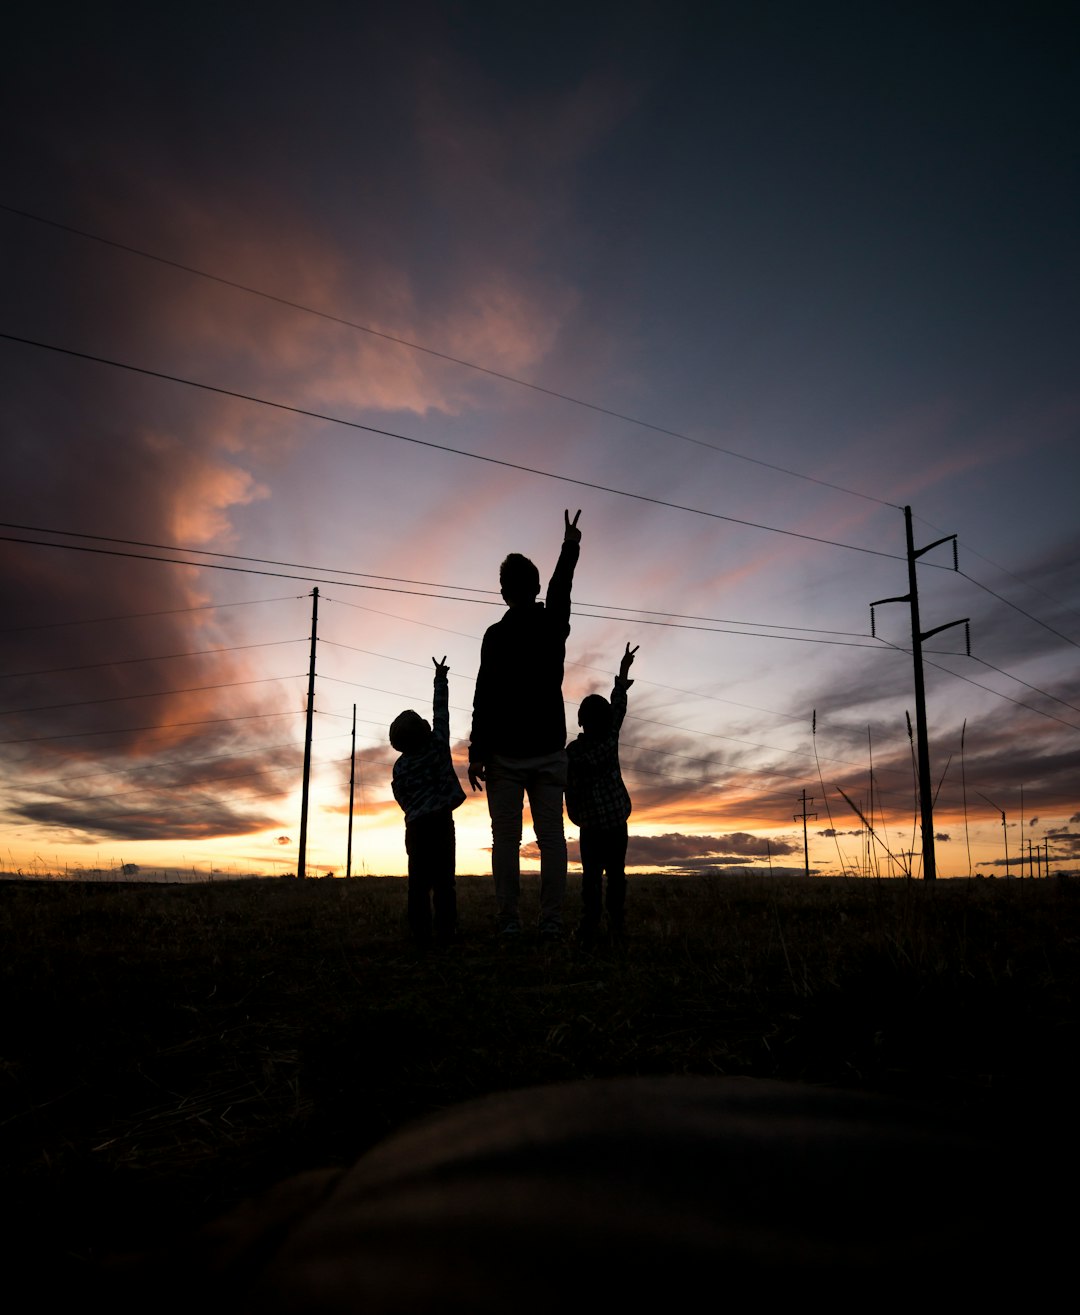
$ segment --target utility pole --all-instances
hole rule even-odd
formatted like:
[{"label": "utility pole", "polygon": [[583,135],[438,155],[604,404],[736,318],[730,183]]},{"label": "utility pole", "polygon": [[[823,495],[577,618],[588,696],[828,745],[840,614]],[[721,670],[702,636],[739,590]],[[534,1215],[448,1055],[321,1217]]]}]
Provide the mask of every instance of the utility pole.
[{"label": "utility pole", "polygon": [[906,602],[910,605],[915,692],[918,770],[924,881],[937,879],[933,819],[933,784],[931,780],[922,651],[923,642],[938,633],[961,624],[966,627],[966,649],[970,657],[970,618],[965,618],[947,623],[925,632],[921,631],[918,600],[916,566],[917,559],[941,544],[952,541],[954,570],[958,570],[956,535],[946,536],[917,550],[914,546],[911,507],[904,506],[909,590],[907,594],[878,600],[871,604],[871,636],[876,636],[874,608],[885,603]]},{"label": "utility pole", "polygon": [[801,792],[802,813],[794,815],[793,820],[797,821],[801,818],[803,823],[804,839],[804,861],[806,878],[810,875],[808,852],[807,818],[817,819],[817,813],[807,813],[807,804],[813,802],[813,797],[808,802],[805,787]]},{"label": "utility pole", "polygon": [[312,620],[307,701],[305,744],[302,789],[302,806],[299,843],[297,878],[306,878],[306,856],[311,752],[313,717],[318,605],[319,592],[318,587],[313,587],[312,595],[313,599]]},{"label": "utility pole", "polygon": [[353,708],[351,753],[348,828],[346,879],[351,877],[351,863],[355,772],[356,710],[356,706],[354,703]]}]

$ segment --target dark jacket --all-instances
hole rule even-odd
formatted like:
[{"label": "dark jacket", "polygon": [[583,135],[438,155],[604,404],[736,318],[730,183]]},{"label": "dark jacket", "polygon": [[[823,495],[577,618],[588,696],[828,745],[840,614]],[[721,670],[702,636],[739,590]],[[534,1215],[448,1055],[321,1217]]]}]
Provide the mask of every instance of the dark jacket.
[{"label": "dark jacket", "polygon": [[466,798],[453,766],[449,730],[448,677],[436,674],[434,679],[432,735],[424,747],[400,755],[393,768],[392,787],[395,798],[403,810],[407,826],[424,816],[438,811],[456,809]]},{"label": "dark jacket", "polygon": [[581,828],[607,829],[624,823],[631,814],[631,801],[622,779],[619,758],[619,733],[627,708],[627,689],[632,682],[616,676],[611,696],[612,726],[606,734],[594,736],[580,735],[567,746],[568,772],[565,798],[567,813],[571,821]]},{"label": "dark jacket", "polygon": [[484,763],[491,754],[522,759],[556,752],[565,748],[566,730],[562,688],[565,642],[570,630],[571,588],[580,545],[568,541],[563,546],[548,587],[545,605],[538,602],[508,608],[502,619],[489,627],[484,636],[475,693],[469,761]]}]

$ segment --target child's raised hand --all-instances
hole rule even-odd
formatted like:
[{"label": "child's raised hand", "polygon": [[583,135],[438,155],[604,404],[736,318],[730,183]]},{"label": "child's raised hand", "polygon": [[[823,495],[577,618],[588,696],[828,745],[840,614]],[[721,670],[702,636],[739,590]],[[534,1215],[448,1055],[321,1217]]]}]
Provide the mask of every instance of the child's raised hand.
[{"label": "child's raised hand", "polygon": [[625,680],[639,647],[635,646],[632,650],[627,642],[625,652],[621,660],[619,672],[620,678]]},{"label": "child's raised hand", "polygon": [[581,537],[581,531],[578,527],[578,520],[581,513],[580,509],[576,511],[572,522],[571,522],[568,509],[564,509],[564,542],[580,543]]},{"label": "child's raised hand", "polygon": [[446,654],[441,661],[433,657],[432,660],[434,664],[437,677],[446,677],[449,669],[446,663]]}]

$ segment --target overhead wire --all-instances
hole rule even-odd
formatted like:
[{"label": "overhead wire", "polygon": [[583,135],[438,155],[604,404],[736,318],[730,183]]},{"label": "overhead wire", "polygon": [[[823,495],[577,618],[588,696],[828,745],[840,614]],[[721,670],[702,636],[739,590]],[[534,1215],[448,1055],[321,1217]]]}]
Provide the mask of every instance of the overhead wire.
[{"label": "overhead wire", "polygon": [[[923,655],[924,663],[957,679],[963,681],[1014,705],[1059,723],[1073,730],[1080,730],[1080,727],[1050,712],[1020,701],[971,678],[963,675],[930,660]],[[911,650],[878,637],[880,642],[888,647],[911,656]],[[1046,693],[1039,689],[1038,693]]]},{"label": "overhead wire", "polygon": [[302,571],[317,571],[323,574],[342,575],[402,584],[410,584],[433,588],[495,595],[499,597],[499,591],[380,575],[336,567],[326,567],[230,553],[217,550],[201,549],[78,531],[0,521],[0,527],[31,533],[45,533],[93,540],[97,542],[114,543],[163,551],[185,553],[195,556],[217,558],[261,565],[280,566]]},{"label": "overhead wire", "polygon": [[345,318],[148,251],[5,204],[0,204],[0,209],[33,221],[196,276],[395,344],[591,411],[761,467],[881,505],[897,509],[897,505],[872,495],[856,490],[682,433],[521,378],[423,345]]},{"label": "overhead wire", "polygon": [[[655,503],[659,505],[670,507],[674,509],[707,516],[768,531],[791,536],[829,545],[868,553],[872,555],[887,557],[899,560],[904,560],[895,554],[886,553],[881,551],[821,538],[792,531],[726,516],[716,513],[706,512],[696,508],[686,507],[641,495],[631,493],[621,490],[595,484],[585,481],[577,480],[572,478],[530,468],[492,458],[483,457],[478,454],[464,452],[458,449],[447,448],[442,445],[430,443],[423,440],[417,440],[405,435],[395,434],[369,426],[360,425],[355,422],[348,421],[337,417],[327,416],[297,408],[290,407],[264,399],[231,392],[193,381],[181,379],[175,376],[164,375],[154,371],[146,371],[139,367],[130,366],[124,363],[105,360],[104,358],[90,356],[86,353],[72,352],[68,349],[58,348],[50,344],[34,343],[30,340],[17,338],[13,335],[0,334],[3,337],[22,342],[86,359],[92,360],[126,369],[131,369],[138,373],[149,374],[154,377],[160,377],[199,388],[205,388],[210,391],[217,392],[281,409],[289,410],[316,418],[327,420],[334,423],[338,423],[410,442],[416,442],[422,445],[456,453],[460,455],[468,456],[521,470],[549,478],[561,480],[587,487],[598,489],[618,495]],[[1047,629],[1066,642],[1076,644],[1069,637],[1056,630],[997,593],[981,582],[962,572],[970,581],[1007,605],[1013,608],[1031,620]],[[965,680],[979,688],[996,695],[1015,705],[1048,717],[1074,729],[1080,729],[1065,721],[1050,714],[1002,694],[998,691],[962,676],[945,668],[939,667],[959,679]],[[677,628],[706,630],[713,633],[724,633],[747,634],[752,632],[717,629],[711,627],[689,626],[675,626],[676,623],[642,619],[644,613],[637,613],[635,609],[617,609],[611,605],[593,605],[606,607],[609,611],[623,610],[636,612],[636,616],[632,623],[637,624],[665,625]],[[1008,678],[1016,680],[1028,688],[1068,707],[1074,706],[1054,696],[1007,673],[989,663],[984,663]],[[36,546],[42,546],[62,548],[73,548],[84,551],[96,551],[80,545],[48,544],[37,543]],[[609,620],[626,620],[626,617],[598,616],[592,613],[582,612],[576,612],[575,615],[590,616],[596,619]],[[207,554],[206,555],[222,556],[240,561],[265,560],[249,558],[228,554]],[[396,579],[396,577],[385,577],[373,576],[366,573],[350,572],[339,572],[343,574],[362,575],[367,579]],[[115,556],[132,556],[141,557],[141,554],[135,554],[121,553],[114,550],[108,550],[106,555]],[[789,635],[766,635],[755,637],[778,638],[795,640],[799,637]],[[108,539],[104,536],[84,535],[78,537],[88,537],[111,542],[126,542],[122,540]],[[841,641],[820,639],[809,639],[801,642],[836,643]],[[860,647],[875,647],[875,644],[849,644],[843,646]],[[216,563],[202,563],[202,565],[215,566],[219,569],[232,569]],[[201,563],[194,563],[183,561],[174,564],[197,566]],[[277,574],[273,572],[257,571],[249,571],[246,573],[263,574]],[[167,561],[172,559],[153,557],[145,560]],[[48,709],[20,709],[11,711],[34,711],[49,710]],[[338,581],[328,582],[349,586],[349,581]],[[455,586],[436,586],[463,590],[467,587]],[[13,539],[12,542],[34,543],[35,541]],[[815,630],[812,632],[816,634],[827,633],[844,633]],[[411,591],[394,589],[388,592],[410,593]],[[178,550],[201,554],[204,550]],[[486,599],[468,599],[464,601],[486,602]],[[73,706],[81,706],[75,703],[68,705],[53,705],[54,707]],[[495,592],[483,590],[474,590],[470,588],[470,592]],[[58,533],[75,533],[66,531],[46,531]],[[889,647],[898,648],[902,651],[906,651],[895,644]],[[761,627],[762,623],[747,623]],[[813,628],[805,627],[798,628],[809,631]],[[671,727],[672,729],[683,730],[688,728]],[[193,610],[199,609],[175,609],[176,611]],[[361,586],[359,587],[378,588],[378,586]],[[281,563],[285,565],[295,566],[295,564],[287,563]],[[287,576],[283,578],[299,578],[297,577]],[[145,546],[158,547],[159,545],[150,545]],[[938,666],[938,664],[931,663],[930,665]],[[12,627],[7,629],[20,629]],[[200,687],[204,688],[215,688],[213,687]],[[154,615],[148,613],[143,615]],[[3,741],[7,743],[12,741]],[[301,567],[297,569],[305,569]]]},{"label": "overhead wire", "polygon": [[166,698],[181,694],[210,691],[294,679],[301,679],[307,676],[307,671],[283,676],[274,676],[160,691],[142,692],[55,704],[9,709],[0,709],[0,716],[63,710],[148,698]]},{"label": "overhead wire", "polygon": [[[1006,575],[1022,586],[1040,595],[1057,606],[1064,608],[1080,619],[1080,613],[1045,590],[979,552],[965,541],[964,550]],[[923,517],[913,513],[914,518],[939,533],[946,533],[943,529]],[[989,587],[973,577],[967,577],[979,587],[993,594]],[[1005,598],[1000,599],[1026,616],[1022,609]],[[1041,625],[1045,624],[1037,618],[1030,617]]]},{"label": "overhead wire", "polygon": [[[213,603],[191,606],[183,608],[164,609],[102,617],[74,619],[15,626],[0,626],[0,633],[16,633],[89,624],[108,623],[203,611],[255,605],[269,602],[292,601],[305,595],[286,595],[268,599],[243,600],[231,602]],[[16,542],[33,542],[21,540],[12,540]],[[60,547],[65,545],[54,545]]]},{"label": "overhead wire", "polygon": [[[42,526],[0,521],[0,527],[30,533],[59,535],[130,546],[252,563],[260,565],[281,566],[306,572],[317,572],[323,575],[339,575],[467,593],[478,593],[501,597],[501,591],[472,586],[463,586],[362,572],[339,567],[292,562],[183,546],[109,536],[48,526]],[[738,620],[631,607],[620,604],[608,604],[580,600],[578,608],[597,607],[610,611],[652,617],[673,617],[677,620],[704,622],[720,625],[736,625],[765,630],[788,630],[853,638],[865,638],[865,632],[836,631],[825,627],[812,627]],[[621,620],[626,618],[618,616],[610,619]],[[575,615],[591,615],[577,611]]]},{"label": "overhead wire", "polygon": [[1036,686],[1011,673],[1006,671],[979,657],[972,655],[973,660],[993,671],[1010,679],[1030,690],[1043,696],[1069,709],[1080,713],[1080,705],[1071,703]]},{"label": "overhead wire", "polygon": [[[185,264],[181,262],[174,261],[126,244],[117,242],[104,237],[15,207],[0,205],[1,209],[42,224],[98,242],[146,259],[155,261],[178,269],[243,291],[249,294],[259,296],[300,311],[334,321],[360,331],[377,336],[407,347],[454,363],[472,369],[495,376],[517,385],[527,387],[577,405],[583,406],[631,423],[708,448],[715,450],[729,456],[744,460],[798,478],[804,479],[856,496],[890,507],[897,507],[898,505],[876,497],[798,472],[709,443],[661,426],[657,426],[630,416],[610,410],[582,400],[504,373],[492,370],[461,358],[457,358],[396,336],[374,329],[370,326],[364,325],[266,292]],[[43,343],[9,334],[1,334],[5,338],[41,348],[79,357],[153,376],[187,384],[191,386],[238,397],[261,404],[294,411],[332,422],[342,424],[406,441],[415,442],[441,450],[455,452],[459,454],[508,466],[545,477],[562,480],[588,487],[596,488],[622,496],[638,498],[692,513],[705,515],[781,534],[787,534],[817,542],[894,558],[898,556],[855,545],[846,544],[809,535],[726,516],[716,513],[705,512],[700,509],[685,507],[640,495],[572,479],[572,478],[530,468],[492,458],[483,457],[479,454],[470,453],[406,436],[368,426],[361,425],[357,422],[348,421],[343,418],[322,415],[250,395],[235,393],[195,381],[187,380],[138,367],[126,363],[113,361],[49,344]],[[1065,642],[1080,647],[1078,643],[1025,610],[968,574],[961,572],[971,582],[1014,609],[1031,621],[1042,626]],[[217,556],[231,557],[237,560],[256,560],[229,554],[213,554]],[[378,578],[395,579],[395,577],[386,577],[372,576],[365,573],[356,573],[348,572],[349,574],[365,574],[366,578]],[[982,558],[1001,571],[1005,569],[992,562],[987,558]],[[462,588],[458,586],[438,586],[436,587]],[[284,565],[295,565],[288,563],[278,563]],[[97,538],[101,536],[81,536]],[[196,553],[201,550],[188,550]],[[494,592],[485,590],[476,592]]]},{"label": "overhead wire", "polygon": [[[194,569],[204,569],[298,580],[310,583],[377,591],[407,596],[502,607],[501,600],[446,595],[316,576],[293,576],[249,566],[233,566],[216,562],[193,562],[175,558],[138,553],[119,549],[109,549],[80,544],[56,543],[0,535],[0,540],[19,544],[184,566]],[[787,640],[791,642],[818,643],[833,646],[872,648],[877,647],[872,643],[859,644],[852,641],[826,639],[803,635],[768,634],[715,626],[705,626],[638,618],[624,618],[595,614],[573,609],[571,615],[607,621],[627,620],[627,624],[637,624],[696,631],[701,633],[730,634],[753,638]]]},{"label": "overhead wire", "polygon": [[322,584],[400,594],[412,597],[427,597],[459,602],[471,602],[483,605],[502,606],[495,600],[462,598],[344,580],[324,578],[313,575],[293,576],[282,572],[255,568],[250,566],[234,566],[217,562],[199,562],[116,549],[108,549],[82,544],[56,543],[0,535],[0,541],[129,559],[179,565],[198,570],[213,570],[299,581],[305,583]]},{"label": "overhead wire", "polygon": [[674,502],[596,482],[544,470],[506,459],[469,451],[313,410],[165,372],[1,331],[0,338],[5,340],[176,384],[360,431],[555,481],[722,522],[734,524],[801,540],[889,559],[906,561],[905,557],[893,553],[782,528]]},{"label": "overhead wire", "polygon": [[989,587],[963,571],[957,573],[996,599],[1073,647],[1080,648],[1080,643],[1055,628]]},{"label": "overhead wire", "polygon": [[[688,690],[637,676],[638,683],[654,688],[764,713],[786,720],[799,720],[797,716],[725,698],[701,691]],[[326,639],[320,638],[319,643],[431,671],[430,665]],[[565,666],[593,672],[601,672],[610,679],[611,674],[608,669],[567,659]],[[480,642],[480,637],[456,631],[451,633]],[[476,677],[464,676],[466,680],[474,681]],[[380,615],[395,616],[389,612]],[[404,620],[413,620],[410,618],[398,618]],[[445,629],[440,627],[431,627],[435,629]]]},{"label": "overhead wire", "polygon": [[157,662],[183,658],[197,657],[291,644],[309,642],[305,636],[297,639],[272,641],[220,647],[178,653],[116,659],[101,662],[14,672],[0,672],[0,679],[29,678],[54,674],[62,674],[150,662]]}]

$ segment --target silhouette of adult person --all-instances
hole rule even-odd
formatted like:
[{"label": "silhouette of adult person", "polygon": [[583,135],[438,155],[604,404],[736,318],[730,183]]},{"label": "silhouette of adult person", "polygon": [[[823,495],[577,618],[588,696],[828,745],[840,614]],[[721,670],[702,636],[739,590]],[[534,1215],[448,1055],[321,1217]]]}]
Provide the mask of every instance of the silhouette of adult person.
[{"label": "silhouette of adult person", "polygon": [[474,791],[486,784],[493,843],[492,856],[499,933],[508,936],[519,935],[520,849],[524,798],[527,793],[541,861],[539,933],[547,939],[562,935],[562,907],[566,885],[567,860],[563,821],[563,797],[567,770],[565,714],[562,693],[565,642],[570,630],[571,589],[580,546],[579,509],[571,522],[568,509],[564,513],[564,540],[543,604],[538,602],[540,575],[533,561],[515,552],[500,564],[500,589],[508,611],[485,632],[475,692],[468,775]]}]

